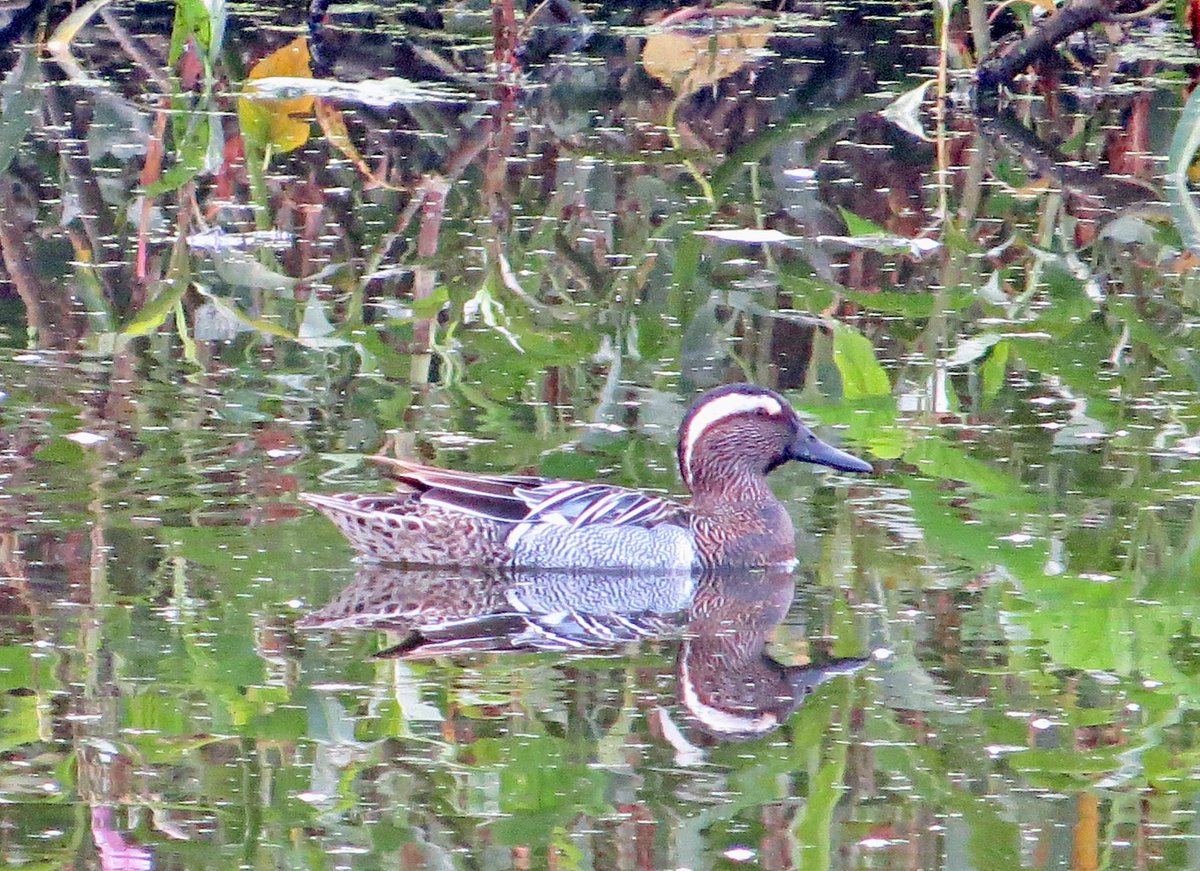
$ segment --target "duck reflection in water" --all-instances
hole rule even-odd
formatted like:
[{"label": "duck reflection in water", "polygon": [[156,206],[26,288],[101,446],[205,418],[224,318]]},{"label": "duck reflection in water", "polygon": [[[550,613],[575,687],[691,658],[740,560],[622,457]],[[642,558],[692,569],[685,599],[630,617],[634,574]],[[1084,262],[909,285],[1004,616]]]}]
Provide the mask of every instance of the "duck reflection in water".
[{"label": "duck reflection in water", "polygon": [[793,600],[795,582],[791,568],[705,570],[697,573],[625,574],[556,570],[449,573],[445,570],[405,569],[376,564],[363,567],[355,580],[325,607],[298,621],[299,628],[327,630],[358,629],[391,631],[402,636],[397,643],[377,655],[412,659],[485,653],[609,651],[641,640],[679,638],[676,691],[683,708],[706,733],[724,740],[756,738],[778,728],[816,687],[836,676],[855,672],[870,661],[865,658],[834,659],[820,666],[784,665],[764,652],[769,635],[783,620]]}]

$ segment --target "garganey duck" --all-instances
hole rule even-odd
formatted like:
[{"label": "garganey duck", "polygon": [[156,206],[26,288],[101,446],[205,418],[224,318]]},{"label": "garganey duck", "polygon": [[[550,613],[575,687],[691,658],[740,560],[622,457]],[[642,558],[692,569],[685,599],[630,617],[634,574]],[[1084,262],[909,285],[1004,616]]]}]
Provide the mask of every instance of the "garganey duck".
[{"label": "garganey duck", "polygon": [[382,495],[302,493],[300,498],[327,514],[363,556],[378,561],[447,566],[575,568],[672,571],[719,565],[770,565],[792,561],[796,555],[791,517],[768,486],[765,475],[791,459],[851,472],[871,472],[871,465],[818,439],[779,393],[747,384],[735,384],[708,391],[693,404],[681,423],[677,454],[680,473],[692,497],[690,504],[603,483],[563,481],[530,476],[494,476],[442,469],[386,457],[374,457],[398,483],[398,492]]}]

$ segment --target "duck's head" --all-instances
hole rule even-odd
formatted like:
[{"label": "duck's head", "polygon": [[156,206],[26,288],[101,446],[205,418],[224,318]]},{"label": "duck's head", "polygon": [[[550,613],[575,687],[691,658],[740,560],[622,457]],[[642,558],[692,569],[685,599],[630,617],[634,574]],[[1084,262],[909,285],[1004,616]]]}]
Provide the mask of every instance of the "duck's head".
[{"label": "duck's head", "polygon": [[703,479],[710,481],[721,476],[749,473],[763,475],[789,460],[809,462],[848,472],[872,472],[872,465],[817,439],[783,397],[771,390],[747,384],[734,384],[708,391],[696,400],[685,416],[680,428],[678,451],[679,468],[685,484],[692,489]]}]

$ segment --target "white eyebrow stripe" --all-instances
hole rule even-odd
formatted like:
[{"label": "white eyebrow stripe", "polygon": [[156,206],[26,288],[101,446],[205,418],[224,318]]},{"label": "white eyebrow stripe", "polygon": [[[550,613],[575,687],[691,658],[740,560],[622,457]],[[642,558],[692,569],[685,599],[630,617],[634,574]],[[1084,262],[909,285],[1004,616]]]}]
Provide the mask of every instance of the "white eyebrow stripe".
[{"label": "white eyebrow stripe", "polygon": [[783,408],[778,399],[766,394],[748,394],[735,392],[718,396],[706,403],[697,411],[689,422],[684,436],[683,463],[683,473],[690,484],[691,478],[691,460],[695,445],[706,430],[718,422],[731,416],[750,413],[761,410],[773,415],[782,414]]}]

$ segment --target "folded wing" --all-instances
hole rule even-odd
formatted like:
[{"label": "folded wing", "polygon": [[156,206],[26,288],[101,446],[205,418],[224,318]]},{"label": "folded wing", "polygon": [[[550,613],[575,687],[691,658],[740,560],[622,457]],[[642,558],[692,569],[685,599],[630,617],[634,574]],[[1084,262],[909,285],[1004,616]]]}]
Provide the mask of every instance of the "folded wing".
[{"label": "folded wing", "polygon": [[532,522],[558,524],[579,528],[596,524],[650,527],[678,516],[683,508],[673,501],[626,488],[596,483],[560,481],[532,476],[494,476],[448,470],[386,457],[373,457],[374,461],[384,466],[389,476],[418,492],[423,504],[435,505],[497,521],[516,524]]}]

